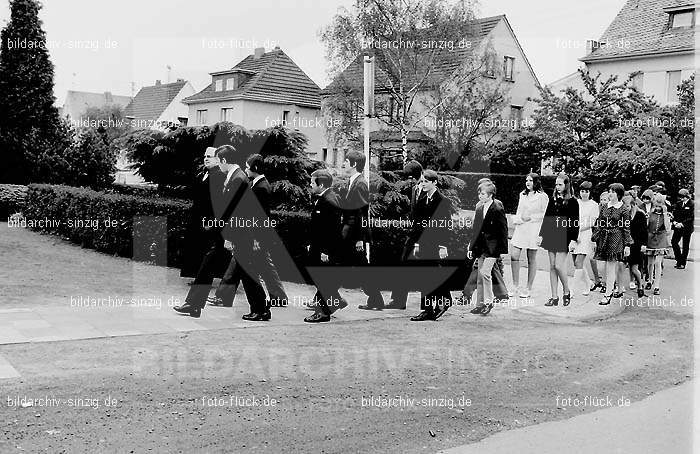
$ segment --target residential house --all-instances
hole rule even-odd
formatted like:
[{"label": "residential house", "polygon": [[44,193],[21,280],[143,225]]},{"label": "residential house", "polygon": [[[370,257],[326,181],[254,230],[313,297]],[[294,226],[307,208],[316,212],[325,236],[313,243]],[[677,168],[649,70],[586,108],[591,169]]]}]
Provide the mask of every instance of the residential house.
[{"label": "residential house", "polygon": [[61,116],[68,118],[68,120],[79,124],[84,115],[88,108],[100,108],[107,107],[111,105],[115,105],[124,108],[131,102],[132,97],[115,95],[109,92],[97,93],[69,90],[67,93],[65,100],[60,110]]},{"label": "residential house", "polygon": [[265,48],[257,48],[252,55],[248,55],[231,69],[210,73],[212,80],[211,84],[197,94],[190,96],[182,101],[189,106],[189,115],[192,121],[190,125],[210,125],[224,121],[231,122],[249,129],[261,129],[282,125],[301,132],[306,135],[309,141],[307,151],[310,157],[320,160],[321,142],[324,128],[320,122],[320,88],[278,46],[266,53]]},{"label": "residential house", "polygon": [[[588,41],[586,54],[581,60],[592,75],[601,74],[603,80],[614,74],[621,81],[638,72],[632,83],[642,92],[652,97],[663,106],[678,102],[677,86],[684,80],[688,79],[695,71],[695,38],[697,3],[687,0],[628,0],[599,40],[595,41]],[[568,86],[582,87],[579,76],[571,75],[569,80],[555,82],[552,86],[555,93]]]},{"label": "residential house", "polygon": [[188,125],[188,107],[181,101],[196,92],[189,82],[178,78],[176,82],[163,84],[159,80],[155,80],[155,85],[142,87],[125,110],[125,116],[132,127],[139,128],[164,129],[172,125]]},{"label": "residential house", "polygon": [[[428,83],[423,84],[423,92],[418,95],[414,104],[414,111],[419,117],[427,111],[426,102],[434,88],[455,80],[457,74],[470,55],[483,56],[487,51],[491,51],[495,57],[493,63],[502,67],[502,72],[497,80],[496,71],[486,69],[481,77],[485,79],[492,79],[494,83],[503,83],[507,93],[507,102],[503,109],[499,126],[505,129],[519,127],[527,123],[535,108],[534,102],[528,98],[536,98],[539,93],[539,82],[510,24],[505,15],[475,19],[470,26],[470,35],[466,41],[469,45],[465,47],[456,42],[451,49],[442,51],[434,56]],[[363,64],[364,54],[361,54],[321,92],[324,102],[338,91],[350,88],[362,90],[363,84]],[[387,128],[386,124],[374,118],[371,125],[372,131],[370,137],[373,149],[381,149],[383,153],[401,154],[402,140],[399,132],[394,130],[377,132]],[[408,135],[408,150],[425,147],[427,138],[434,136],[434,127],[427,120]],[[343,160],[342,156],[348,149],[361,147],[361,144],[330,140],[327,146],[331,151],[324,150],[324,154],[331,156],[331,163],[342,164]],[[376,84],[375,95],[377,99],[386,96]],[[324,113],[330,115],[327,110],[324,106]],[[435,52],[431,48],[424,52]],[[376,73],[374,77],[382,77]]]}]

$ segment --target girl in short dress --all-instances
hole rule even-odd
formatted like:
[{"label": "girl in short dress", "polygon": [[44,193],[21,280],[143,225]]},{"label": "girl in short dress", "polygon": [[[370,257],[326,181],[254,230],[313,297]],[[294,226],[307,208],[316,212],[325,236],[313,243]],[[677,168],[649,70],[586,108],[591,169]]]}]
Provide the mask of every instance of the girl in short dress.
[{"label": "girl in short dress", "polygon": [[657,193],[652,200],[652,209],[648,216],[648,240],[645,252],[649,259],[649,261],[653,261],[653,295],[660,295],[660,283],[662,271],[662,265],[664,256],[668,254],[668,249],[670,246],[668,235],[671,230],[670,217],[667,208],[665,196]]},{"label": "girl in short dress", "polygon": [[630,210],[631,223],[630,224],[630,231],[633,243],[630,247],[630,253],[626,260],[630,268],[630,273],[637,285],[636,289],[638,297],[645,297],[644,286],[640,270],[642,263],[642,247],[646,248],[648,239],[647,224],[647,219],[644,213],[638,206],[633,196],[626,195],[623,199],[624,207]]},{"label": "girl in short dress", "polygon": [[[580,291],[582,295],[586,296],[590,294],[591,288],[591,281],[586,271],[584,266],[586,258],[592,258],[594,253],[595,245],[592,239],[592,228],[599,215],[599,207],[597,203],[590,198],[592,183],[588,181],[584,181],[581,185],[579,191],[580,198],[578,202],[579,208],[579,233],[573,253],[574,265],[574,282],[577,288],[576,291]],[[597,271],[596,265],[592,265],[592,271]]]},{"label": "girl in short dress", "polygon": [[568,283],[567,266],[567,260],[568,252],[573,250],[578,235],[579,211],[577,200],[572,194],[570,180],[567,174],[561,173],[556,178],[554,192],[548,204],[540,231],[541,247],[548,251],[550,266],[549,274],[550,280],[551,297],[544,306],[557,306],[559,301],[558,294],[558,281],[562,282],[563,292],[563,306],[569,306],[571,295]]},{"label": "girl in short dress", "polygon": [[[531,173],[527,175],[525,184],[526,188],[520,193],[518,206],[513,221],[515,228],[511,241],[511,268],[514,288],[519,290],[519,296],[527,299],[530,295],[537,271],[536,260],[539,233],[549,201],[547,195],[543,192],[539,174]],[[520,268],[520,257],[522,249],[526,250],[528,266],[528,277],[526,290],[520,288],[519,280]],[[509,292],[509,296],[513,296],[513,292]]]},{"label": "girl in short dress", "polygon": [[606,262],[606,293],[599,304],[608,305],[613,297],[619,298],[621,294],[613,293],[618,272],[618,264],[629,255],[632,242],[630,231],[630,212],[625,208],[621,199],[624,195],[624,186],[619,183],[614,183],[609,186],[609,201],[605,204],[601,203],[598,221],[594,239],[597,244],[595,259]]}]

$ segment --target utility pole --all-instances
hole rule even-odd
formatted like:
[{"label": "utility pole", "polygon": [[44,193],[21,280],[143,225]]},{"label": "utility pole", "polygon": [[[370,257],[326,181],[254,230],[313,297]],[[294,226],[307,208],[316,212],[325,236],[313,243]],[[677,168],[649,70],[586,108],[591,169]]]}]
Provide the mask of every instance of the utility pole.
[{"label": "utility pole", "polygon": [[[366,158],[366,164],[364,170],[364,174],[369,190],[370,186],[370,164],[371,160],[370,139],[370,133],[371,119],[374,115],[374,101],[375,79],[375,58],[366,55],[364,58],[364,145],[364,151]],[[370,259],[370,246],[368,242],[366,246],[366,252],[368,264]],[[371,216],[370,211],[368,206],[368,225]]]}]

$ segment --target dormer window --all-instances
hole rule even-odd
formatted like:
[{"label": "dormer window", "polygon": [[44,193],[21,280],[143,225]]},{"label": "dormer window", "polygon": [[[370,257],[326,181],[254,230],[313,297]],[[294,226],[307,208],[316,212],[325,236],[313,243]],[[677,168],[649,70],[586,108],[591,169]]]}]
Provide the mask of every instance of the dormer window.
[{"label": "dormer window", "polygon": [[221,79],[219,79],[215,81],[215,91],[222,91],[223,89],[223,80]]},{"label": "dormer window", "polygon": [[670,14],[670,28],[684,28],[693,27],[694,23],[694,10],[684,11],[675,12]]},{"label": "dormer window", "polygon": [[695,25],[695,15],[696,5],[693,3],[687,2],[689,3],[668,7],[662,10],[669,15],[669,19],[667,27],[668,30],[693,28]]},{"label": "dormer window", "polygon": [[227,78],[226,81],[226,90],[233,90],[235,87],[235,82],[233,78]]}]

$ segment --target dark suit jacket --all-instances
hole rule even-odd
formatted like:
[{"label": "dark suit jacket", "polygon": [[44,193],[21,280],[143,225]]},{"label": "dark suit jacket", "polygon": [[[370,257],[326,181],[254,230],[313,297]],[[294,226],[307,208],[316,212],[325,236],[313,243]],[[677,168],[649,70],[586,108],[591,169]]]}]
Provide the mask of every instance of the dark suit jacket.
[{"label": "dark suit jacket", "polygon": [[694,227],[694,204],[693,200],[688,200],[685,204],[677,203],[673,212],[674,222],[679,222],[683,224],[683,231],[692,231]]},{"label": "dark suit jacket", "polygon": [[271,208],[271,187],[268,181],[264,175],[252,186],[252,190],[260,206],[265,214],[269,217]]},{"label": "dark suit jacket", "polygon": [[489,257],[497,257],[508,252],[508,230],[507,219],[502,204],[498,203],[494,200],[489,207],[486,213],[483,212],[483,205],[478,205],[475,212],[472,230],[472,238],[470,244],[470,250],[476,258],[484,254]]},{"label": "dark suit jacket", "polygon": [[354,244],[358,241],[370,241],[370,231],[368,227],[363,225],[363,220],[367,221],[369,208],[369,189],[367,183],[361,173],[354,181],[341,201],[342,217],[342,224],[341,237],[344,242]]},{"label": "dark suit jacket", "polygon": [[341,200],[331,187],[324,192],[322,196],[318,196],[315,201],[311,215],[311,234],[310,261],[314,263],[321,263],[320,258],[321,253],[328,254],[331,263],[337,261],[337,256],[340,237],[340,225],[341,214],[339,206]]},{"label": "dark suit jacket", "polygon": [[439,246],[446,246],[449,233],[449,228],[451,217],[451,202],[441,194],[439,190],[436,190],[428,201],[427,193],[421,192],[418,196],[411,214],[411,219],[413,223],[409,237],[409,245],[419,244],[420,258],[433,259],[438,259]]},{"label": "dark suit jacket", "polygon": [[236,218],[243,221],[252,219],[255,215],[254,206],[254,197],[252,193],[249,189],[249,182],[246,174],[242,169],[237,168],[223,188],[222,194],[223,200],[223,212],[221,218],[226,224],[222,232],[223,238],[232,242],[234,245],[247,246],[249,242],[252,247],[252,229],[243,227],[232,226],[230,220]]},{"label": "dark suit jacket", "polygon": [[225,176],[217,167],[207,172],[205,180],[198,179],[192,187],[191,197],[192,205],[189,215],[187,228],[184,239],[184,257],[180,276],[187,277],[195,277],[205,253],[214,245],[218,243],[223,244],[218,228],[205,229],[206,222],[214,221],[221,215],[222,195],[222,189]]}]

